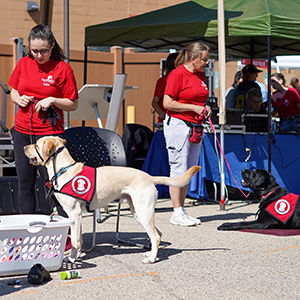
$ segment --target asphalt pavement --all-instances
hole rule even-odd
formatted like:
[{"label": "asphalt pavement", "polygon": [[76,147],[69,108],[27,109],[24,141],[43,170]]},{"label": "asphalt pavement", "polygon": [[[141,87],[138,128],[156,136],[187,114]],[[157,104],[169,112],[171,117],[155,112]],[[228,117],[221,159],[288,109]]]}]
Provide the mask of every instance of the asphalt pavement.
[{"label": "asphalt pavement", "polygon": [[[197,299],[253,299],[257,300],[278,299],[300,299],[300,275],[299,268],[300,240],[299,236],[278,236],[235,231],[227,232],[217,230],[218,226],[224,222],[232,222],[244,220],[254,220],[258,204],[234,200],[226,205],[226,211],[221,211],[218,204],[190,205],[191,199],[186,199],[186,210],[190,215],[200,218],[203,223],[199,226],[186,228],[169,224],[172,211],[171,199],[159,199],[156,208],[156,225],[163,234],[158,253],[159,260],[153,264],[142,264],[144,249],[128,246],[118,246],[115,233],[117,206],[113,204],[109,206],[109,213],[105,214],[102,209],[102,223],[97,225],[96,245],[92,251],[84,255],[75,264],[63,263],[61,270],[51,272],[52,280],[41,285],[33,285],[27,282],[27,275],[0,277],[0,291],[1,299],[107,299],[185,299],[190,300]],[[121,210],[120,238],[147,243],[145,232],[130,214],[125,203]],[[83,238],[88,247],[92,240],[92,213],[83,213]],[[59,273],[68,269],[76,269],[80,271],[80,278],[67,280],[62,280]]]}]

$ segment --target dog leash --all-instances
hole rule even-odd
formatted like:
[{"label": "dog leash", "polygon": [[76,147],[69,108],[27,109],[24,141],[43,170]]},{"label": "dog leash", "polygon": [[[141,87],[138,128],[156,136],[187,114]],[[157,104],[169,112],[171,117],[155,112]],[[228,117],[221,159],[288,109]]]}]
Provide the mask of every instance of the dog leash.
[{"label": "dog leash", "polygon": [[[226,158],[225,157],[224,153],[218,139],[213,125],[210,117],[208,117],[209,122],[214,135],[216,139],[221,153],[224,159],[231,174],[239,190],[243,195],[244,197],[248,198],[249,196],[249,194],[247,195],[242,191],[237,182],[230,167],[228,162]],[[251,156],[251,151],[250,154]]]}]

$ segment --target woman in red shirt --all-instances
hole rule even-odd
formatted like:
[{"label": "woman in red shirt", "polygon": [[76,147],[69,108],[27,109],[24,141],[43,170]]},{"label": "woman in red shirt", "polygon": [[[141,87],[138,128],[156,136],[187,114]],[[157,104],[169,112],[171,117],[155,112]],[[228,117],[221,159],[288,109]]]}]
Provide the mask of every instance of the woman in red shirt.
[{"label": "woman in red shirt", "polygon": [[[54,135],[63,137],[64,127],[63,111],[75,111],[78,105],[78,93],[75,78],[71,67],[63,61],[65,57],[52,32],[48,26],[38,25],[31,29],[28,39],[29,47],[29,52],[28,56],[21,58],[13,72],[9,81],[12,88],[11,97],[12,101],[19,107],[15,119],[14,151],[18,178],[18,195],[21,214],[35,213],[36,208],[35,203],[34,186],[36,181],[37,168],[29,163],[28,159],[25,155],[23,149],[25,145],[34,143],[41,137],[47,135]],[[48,178],[45,167],[39,169],[43,178]],[[52,118],[48,116],[51,109],[55,109],[56,113]]]},{"label": "woman in red shirt", "polygon": [[[201,124],[203,121],[203,117],[208,117],[212,114],[209,106],[205,106],[205,102],[208,96],[208,89],[206,85],[204,72],[208,62],[209,50],[208,46],[198,43],[194,43],[181,50],[175,62],[175,68],[169,75],[167,79],[167,84],[165,89],[163,102],[164,106],[167,110],[167,114],[164,121],[164,132],[168,153],[170,168],[170,177],[175,177],[180,176],[190,167],[198,164],[199,155],[201,144],[203,130]],[[170,195],[174,207],[174,211],[170,222],[175,225],[188,226],[193,226],[201,223],[200,219],[196,219],[186,214],[183,208],[188,186],[182,188],[170,187]],[[190,141],[191,132],[196,129],[200,136],[196,143]]]},{"label": "woman in red shirt", "polygon": [[300,98],[295,88],[290,88],[285,86],[286,81],[284,77],[281,73],[275,73],[271,75],[271,84],[275,91],[272,95],[272,104],[273,108],[272,115],[274,116],[278,113],[280,120],[279,128],[281,132],[287,132],[294,131],[298,130],[298,126],[300,115]]}]

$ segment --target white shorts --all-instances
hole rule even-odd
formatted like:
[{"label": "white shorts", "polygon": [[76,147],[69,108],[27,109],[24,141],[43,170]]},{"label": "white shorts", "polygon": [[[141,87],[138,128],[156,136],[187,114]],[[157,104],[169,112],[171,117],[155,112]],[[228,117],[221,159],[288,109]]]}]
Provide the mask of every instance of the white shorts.
[{"label": "white shorts", "polygon": [[164,122],[164,134],[166,142],[166,146],[168,153],[169,162],[170,168],[170,177],[176,177],[180,176],[192,166],[198,165],[200,149],[201,148],[202,140],[199,144],[189,142],[190,136],[190,132],[191,128],[183,121],[179,119],[166,115]]}]

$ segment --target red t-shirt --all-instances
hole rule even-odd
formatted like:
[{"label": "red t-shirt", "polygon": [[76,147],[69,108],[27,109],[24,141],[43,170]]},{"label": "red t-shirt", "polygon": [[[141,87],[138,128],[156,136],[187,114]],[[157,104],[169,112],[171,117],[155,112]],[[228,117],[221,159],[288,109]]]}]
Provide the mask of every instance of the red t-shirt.
[{"label": "red t-shirt", "polygon": [[[163,103],[163,99],[165,87],[166,85],[167,75],[165,75],[161,77],[157,80],[156,87],[154,93],[154,97],[156,97],[160,98],[159,102],[158,103],[161,109],[166,113],[168,111],[164,108]],[[158,118],[158,122],[163,122],[159,117]]]},{"label": "red t-shirt", "polygon": [[285,94],[282,98],[276,98],[277,94],[279,94],[280,93],[276,91],[272,96],[272,99],[275,99],[272,105],[273,105],[274,109],[278,112],[278,116],[283,118],[290,117],[300,114],[298,109],[297,104],[300,103],[300,98],[296,90],[296,89],[287,87],[289,88],[288,89]]},{"label": "red t-shirt", "polygon": [[[19,95],[33,96],[37,102],[50,96],[58,98],[67,98],[71,100],[75,100],[78,99],[78,93],[75,78],[71,67],[63,61],[51,60],[43,64],[38,64],[35,59],[33,59],[27,56],[19,60],[17,65],[13,72],[8,84],[18,91]],[[48,119],[43,124],[42,122],[46,112],[40,111],[38,115],[35,110],[35,105],[33,102],[33,111],[31,117],[31,104],[29,104],[25,107],[18,107],[18,111],[15,118],[15,128],[19,133],[30,134],[30,123],[31,125],[31,135],[40,135],[58,133],[64,132],[63,123],[64,125],[63,111],[55,107],[55,109],[61,117],[61,120],[56,119],[57,123],[55,126],[51,126]]]},{"label": "red t-shirt", "polygon": [[[204,106],[204,105],[209,93],[208,89],[206,85],[204,73],[200,72],[193,73],[187,70],[183,64],[172,71],[167,78],[167,82],[164,94],[172,96],[176,100],[181,103],[194,104]],[[176,112],[168,110],[168,115],[182,120],[189,121],[193,123],[200,123],[194,118],[198,115],[191,111],[180,112]]]}]

